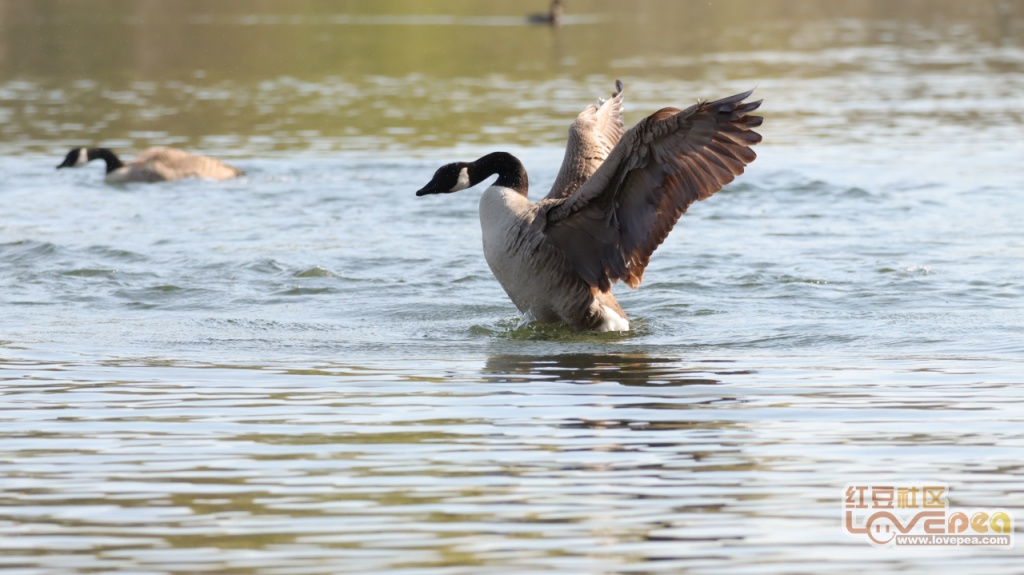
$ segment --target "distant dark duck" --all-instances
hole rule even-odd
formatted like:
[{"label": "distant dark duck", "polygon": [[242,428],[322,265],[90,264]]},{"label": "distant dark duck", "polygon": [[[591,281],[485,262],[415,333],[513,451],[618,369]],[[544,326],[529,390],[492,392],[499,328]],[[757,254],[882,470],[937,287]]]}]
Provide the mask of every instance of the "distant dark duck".
[{"label": "distant dark duck", "polygon": [[751,147],[762,140],[753,129],[761,125],[762,117],[750,115],[762,102],[744,102],[752,91],[711,102],[700,102],[684,110],[664,107],[625,132],[622,117],[623,85],[617,81],[614,97],[587,107],[570,126],[565,157],[550,193],[536,204],[528,201],[528,176],[521,162],[509,153],[495,151],[472,162],[449,163],[438,169],[430,182],[415,194],[420,196],[455,192],[469,188],[496,174],[498,179],[482,193],[479,208],[484,254],[490,268],[516,307],[541,322],[563,323],[580,330],[628,331],[630,322],[610,290],[617,279],[636,289],[652,254],[692,203],[709,197],[740,174],[757,157]]},{"label": "distant dark duck", "polygon": [[106,164],[105,180],[109,183],[150,182],[169,181],[192,177],[216,180],[222,180],[242,175],[242,171],[212,158],[166,147],[154,147],[141,152],[128,161],[122,161],[112,150],[105,148],[72,148],[58,168],[80,167],[95,159],[103,159]]},{"label": "distant dark duck", "polygon": [[561,0],[552,0],[549,12],[540,14],[530,14],[527,18],[528,22],[532,24],[546,24],[560,27],[563,13],[563,4]]}]

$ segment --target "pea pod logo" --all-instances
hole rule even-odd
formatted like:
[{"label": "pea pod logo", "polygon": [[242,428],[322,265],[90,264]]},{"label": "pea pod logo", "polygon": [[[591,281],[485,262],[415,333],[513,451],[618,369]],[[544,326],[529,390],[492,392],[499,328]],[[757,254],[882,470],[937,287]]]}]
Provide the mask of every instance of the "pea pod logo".
[{"label": "pea pod logo", "polygon": [[972,546],[1009,548],[1013,546],[1013,515],[1005,509],[959,509],[949,507],[948,486],[942,483],[905,483],[875,484],[866,482],[846,484],[842,495],[843,529],[849,535],[865,539],[876,547],[907,546]]}]

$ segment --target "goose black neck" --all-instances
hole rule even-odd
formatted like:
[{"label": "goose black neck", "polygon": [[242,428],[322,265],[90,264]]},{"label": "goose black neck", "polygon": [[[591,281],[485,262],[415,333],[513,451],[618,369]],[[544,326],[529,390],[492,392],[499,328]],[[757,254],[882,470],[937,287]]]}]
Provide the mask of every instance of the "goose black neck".
[{"label": "goose black neck", "polygon": [[505,152],[495,152],[486,155],[473,162],[470,172],[471,180],[474,184],[494,174],[499,175],[494,185],[512,189],[526,197],[528,192],[528,176],[521,162],[514,156]]},{"label": "goose black neck", "polygon": [[103,159],[106,164],[106,173],[110,173],[120,168],[124,165],[112,150],[104,148],[93,148],[88,150],[87,155],[88,160],[91,161],[95,159]]}]

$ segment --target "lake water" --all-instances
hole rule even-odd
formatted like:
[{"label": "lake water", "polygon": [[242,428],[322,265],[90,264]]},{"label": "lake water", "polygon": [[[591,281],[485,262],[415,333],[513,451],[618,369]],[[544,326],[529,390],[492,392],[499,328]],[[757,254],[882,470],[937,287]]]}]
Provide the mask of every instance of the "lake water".
[{"label": "lake water", "polygon": [[[406,575],[549,573],[1021,573],[1021,548],[945,547],[879,549],[841,530],[845,484],[942,483],[952,508],[1007,508],[1024,525],[1024,76],[1024,2],[977,2],[569,0],[561,29],[526,26],[525,13],[544,10],[545,2],[172,2],[0,0],[0,568],[5,574],[132,573],[312,574],[385,572]],[[538,198],[557,172],[567,123],[588,103],[611,92],[616,77],[626,82],[627,125],[660,108],[757,88],[765,119],[758,159],[736,183],[691,210],[655,254],[641,290],[615,289],[636,327],[632,333],[591,335],[523,323],[482,259],[476,190],[442,197],[413,197],[440,164],[505,148],[523,158]],[[100,166],[54,171],[72,145],[105,145],[126,153],[161,143],[221,156],[248,173],[234,181],[107,186]]]}]

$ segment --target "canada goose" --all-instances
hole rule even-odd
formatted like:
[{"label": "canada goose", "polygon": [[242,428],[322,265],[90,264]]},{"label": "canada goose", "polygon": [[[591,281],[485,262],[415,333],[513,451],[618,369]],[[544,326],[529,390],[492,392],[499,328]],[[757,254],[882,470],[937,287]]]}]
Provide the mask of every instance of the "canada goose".
[{"label": "canada goose", "polygon": [[242,175],[242,171],[212,158],[166,147],[154,147],[141,152],[127,162],[122,162],[112,150],[105,148],[72,148],[58,168],[80,167],[95,159],[103,159],[106,164],[106,173],[105,180],[109,183],[148,182],[168,181],[191,177],[195,177],[216,180],[222,180]]},{"label": "canada goose", "polygon": [[747,115],[761,105],[760,101],[745,103],[752,90],[712,102],[700,102],[684,110],[664,107],[623,134],[621,114],[622,83],[616,82],[617,92],[611,99],[585,109],[570,126],[567,147],[561,170],[549,195],[535,204],[527,200],[528,176],[521,162],[509,153],[493,152],[474,161],[444,164],[416,195],[452,193],[469,188],[496,174],[498,179],[483,192],[479,207],[484,253],[490,268],[516,307],[541,322],[564,323],[579,330],[628,331],[630,322],[611,292],[612,283],[620,279],[634,289],[639,286],[650,257],[691,203],[708,198],[742,172],[757,157],[750,147],[762,139],[753,129],[762,124],[762,117]]},{"label": "canada goose", "polygon": [[532,24],[546,24],[556,26],[560,26],[561,24],[563,9],[563,5],[561,0],[552,0],[549,13],[531,14],[527,17],[527,21]]}]

